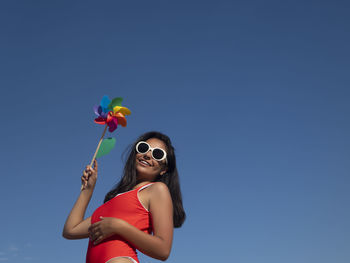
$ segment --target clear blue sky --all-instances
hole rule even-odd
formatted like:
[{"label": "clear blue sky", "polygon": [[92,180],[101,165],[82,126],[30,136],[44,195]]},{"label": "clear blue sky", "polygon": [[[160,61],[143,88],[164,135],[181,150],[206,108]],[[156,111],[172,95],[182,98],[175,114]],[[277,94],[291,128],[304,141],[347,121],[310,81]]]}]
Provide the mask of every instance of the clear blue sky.
[{"label": "clear blue sky", "polygon": [[[2,125],[0,130],[1,150],[1,173],[0,194],[1,216],[0,262],[29,262],[41,263],[84,262],[88,240],[70,241],[61,238],[61,232],[65,219],[79,193],[81,171],[91,158],[103,127],[93,123],[94,114],[92,108],[104,95],[124,97],[124,102],[132,111],[127,128],[119,128],[114,134],[118,145],[109,155],[100,160],[99,180],[87,214],[91,214],[102,202],[105,194],[119,179],[123,168],[122,153],[141,133],[156,129],[170,135],[176,148],[185,208],[188,217],[183,227],[175,231],[173,250],[168,262],[307,263],[350,263],[350,177],[350,102],[350,4],[345,1],[189,1],[2,1],[0,5],[0,73]],[[141,255],[141,263],[158,262]]]}]

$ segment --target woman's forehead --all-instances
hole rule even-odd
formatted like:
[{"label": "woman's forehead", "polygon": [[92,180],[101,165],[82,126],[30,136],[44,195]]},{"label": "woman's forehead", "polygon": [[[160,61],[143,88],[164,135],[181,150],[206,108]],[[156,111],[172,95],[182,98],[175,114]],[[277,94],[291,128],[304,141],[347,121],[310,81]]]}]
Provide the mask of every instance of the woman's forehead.
[{"label": "woman's forehead", "polygon": [[167,149],[166,145],[162,140],[155,138],[151,138],[146,141],[152,148],[158,147],[159,148],[161,148],[165,150]]}]

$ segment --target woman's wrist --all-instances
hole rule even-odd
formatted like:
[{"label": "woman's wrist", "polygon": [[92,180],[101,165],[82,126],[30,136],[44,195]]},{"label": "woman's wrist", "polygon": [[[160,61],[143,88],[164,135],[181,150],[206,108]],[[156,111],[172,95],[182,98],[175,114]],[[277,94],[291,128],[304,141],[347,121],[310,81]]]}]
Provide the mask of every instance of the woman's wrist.
[{"label": "woman's wrist", "polygon": [[90,199],[93,193],[93,189],[91,189],[83,188],[82,190],[81,188],[80,195]]},{"label": "woman's wrist", "polygon": [[125,229],[126,229],[128,225],[127,222],[121,219],[117,218],[116,217],[114,221],[113,219],[113,227],[115,234],[120,235],[122,236],[125,231]]}]

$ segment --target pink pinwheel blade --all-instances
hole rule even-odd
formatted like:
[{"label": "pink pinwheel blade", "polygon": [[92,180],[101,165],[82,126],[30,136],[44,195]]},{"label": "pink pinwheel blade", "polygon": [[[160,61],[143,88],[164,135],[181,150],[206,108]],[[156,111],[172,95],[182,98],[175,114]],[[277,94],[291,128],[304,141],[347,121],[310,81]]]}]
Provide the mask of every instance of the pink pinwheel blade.
[{"label": "pink pinwheel blade", "polygon": [[116,118],[112,118],[112,119],[111,121],[107,123],[109,128],[109,132],[112,132],[117,129],[118,123],[117,119]]},{"label": "pink pinwheel blade", "polygon": [[112,120],[115,124],[117,127],[118,125],[118,119],[115,117],[113,117]]}]

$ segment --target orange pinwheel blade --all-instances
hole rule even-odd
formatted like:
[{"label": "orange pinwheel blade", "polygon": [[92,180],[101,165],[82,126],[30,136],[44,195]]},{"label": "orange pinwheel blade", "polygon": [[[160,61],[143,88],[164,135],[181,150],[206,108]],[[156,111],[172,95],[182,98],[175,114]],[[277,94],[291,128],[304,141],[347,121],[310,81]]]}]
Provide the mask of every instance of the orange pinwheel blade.
[{"label": "orange pinwheel blade", "polygon": [[122,113],[118,112],[113,115],[118,119],[118,124],[123,125],[121,126],[126,127],[127,123],[127,121],[125,117]]}]

